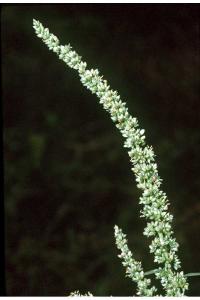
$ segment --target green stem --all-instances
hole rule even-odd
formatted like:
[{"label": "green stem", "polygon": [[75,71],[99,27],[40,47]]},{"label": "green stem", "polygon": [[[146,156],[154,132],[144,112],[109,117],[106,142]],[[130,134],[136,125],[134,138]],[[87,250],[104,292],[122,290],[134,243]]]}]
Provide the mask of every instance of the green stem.
[{"label": "green stem", "polygon": [[[200,276],[200,272],[192,272],[194,273],[189,273],[183,275],[186,277]],[[149,271],[148,271],[144,273],[144,275],[148,275],[155,274],[155,273],[157,270],[158,269],[154,269]]]},{"label": "green stem", "polygon": [[186,277],[199,276],[200,276],[200,272],[195,272],[197,273],[189,273],[185,274]]},{"label": "green stem", "polygon": [[153,269],[153,270],[148,271],[143,274],[145,275],[150,275],[155,273],[157,269]]}]

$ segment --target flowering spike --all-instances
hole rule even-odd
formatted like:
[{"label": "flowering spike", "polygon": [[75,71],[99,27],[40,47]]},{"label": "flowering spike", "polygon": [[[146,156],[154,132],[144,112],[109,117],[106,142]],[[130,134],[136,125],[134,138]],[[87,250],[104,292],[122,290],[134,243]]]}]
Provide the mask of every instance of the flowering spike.
[{"label": "flowering spike", "polygon": [[142,190],[142,195],[139,202],[144,206],[141,212],[141,217],[147,218],[148,224],[143,233],[149,237],[154,237],[150,247],[150,252],[154,254],[154,262],[160,265],[155,274],[160,281],[166,292],[166,296],[182,296],[188,288],[186,277],[183,272],[179,271],[180,267],[180,262],[177,255],[178,244],[173,237],[172,223],[172,215],[166,210],[169,204],[165,193],[160,189],[161,179],[158,174],[157,165],[155,161],[155,156],[152,147],[147,146],[145,140],[144,129],[140,129],[138,123],[137,119],[132,117],[129,113],[125,102],[123,102],[117,92],[111,89],[107,82],[99,73],[97,69],[86,70],[87,65],[75,51],[73,51],[70,45],[64,46],[60,45],[57,37],[49,32],[39,21],[33,19],[33,26],[38,37],[42,39],[49,49],[56,53],[69,67],[78,71],[82,84],[99,98],[99,102],[102,104],[104,109],[110,113],[111,118],[125,139],[124,147],[129,148],[128,154],[133,165],[132,169],[135,175],[138,188]]},{"label": "flowering spike", "polygon": [[145,278],[143,269],[141,265],[141,262],[139,262],[133,259],[132,254],[128,247],[127,242],[126,236],[122,231],[117,225],[115,225],[114,230],[117,248],[121,251],[121,254],[117,256],[122,259],[122,263],[124,267],[125,265],[127,277],[131,278],[137,285],[137,295],[140,296],[154,296],[156,291],[156,289],[154,286],[150,288],[149,287],[151,280]]}]

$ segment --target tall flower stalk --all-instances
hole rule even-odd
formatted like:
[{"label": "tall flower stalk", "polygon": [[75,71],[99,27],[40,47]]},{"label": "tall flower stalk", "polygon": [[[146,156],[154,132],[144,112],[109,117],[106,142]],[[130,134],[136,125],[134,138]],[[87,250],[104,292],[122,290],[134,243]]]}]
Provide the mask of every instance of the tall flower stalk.
[{"label": "tall flower stalk", "polygon": [[[169,202],[165,193],[161,188],[161,184],[162,180],[158,174],[157,165],[155,161],[155,155],[151,146],[146,145],[145,134],[145,129],[140,129],[137,118],[131,116],[125,102],[122,101],[118,92],[111,89],[106,80],[104,80],[97,69],[87,69],[87,65],[69,44],[65,46],[60,45],[58,38],[54,35],[50,33],[48,28],[44,28],[39,21],[33,20],[33,26],[38,37],[47,45],[49,49],[56,53],[60,59],[64,61],[70,68],[77,70],[83,85],[99,98],[99,102],[102,104],[104,109],[109,113],[111,118],[121,133],[125,140],[124,147],[128,149],[128,154],[133,167],[132,170],[135,175],[137,186],[142,192],[140,199],[140,204],[142,205],[141,216],[147,220],[147,225],[144,231],[144,235],[151,238],[150,251],[154,256],[154,262],[159,265],[155,272],[155,277],[161,281],[166,296],[183,296],[188,288],[186,277],[181,269],[180,261],[177,256],[178,244],[174,237],[172,226],[172,221],[173,217],[168,211]],[[128,249],[126,237],[116,225],[115,230],[116,245],[121,252],[120,257],[124,266],[126,267],[126,273],[131,279],[137,283],[137,294],[143,296],[153,296],[156,290],[155,287],[150,287],[150,279],[146,279],[140,262],[135,261],[132,257],[132,252]]]}]

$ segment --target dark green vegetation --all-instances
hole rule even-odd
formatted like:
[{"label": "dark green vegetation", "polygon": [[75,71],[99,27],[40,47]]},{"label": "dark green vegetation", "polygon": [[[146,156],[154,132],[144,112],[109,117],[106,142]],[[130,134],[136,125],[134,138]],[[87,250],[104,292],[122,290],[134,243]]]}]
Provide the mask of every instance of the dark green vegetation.
[{"label": "dark green vegetation", "polygon": [[[123,99],[127,101],[131,113],[139,119],[141,127],[145,128],[148,143],[152,145],[156,153],[160,174],[164,181],[163,188],[168,194],[171,204],[170,208],[174,216],[174,231],[180,246],[179,254],[185,272],[200,272],[200,241],[199,237],[200,221],[200,189],[199,160],[200,154],[199,81],[199,39],[198,6],[194,5],[82,5],[52,5],[2,6],[2,21],[4,125],[5,191],[6,226],[6,270],[7,292],[8,296],[67,295],[72,291],[79,289],[83,293],[89,290],[96,295],[133,295],[135,288],[130,280],[125,278],[114,240],[113,227],[116,223],[128,234],[129,244],[136,258],[142,260],[146,271],[155,268],[148,249],[148,241],[142,235],[144,225],[143,220],[139,219],[139,196],[126,152],[122,147],[122,138],[98,102],[97,98],[89,93],[81,84],[75,71],[70,70],[36,37],[32,27],[32,19],[36,18],[58,36],[63,44],[70,42],[74,48],[88,63],[89,67],[98,68],[114,89],[118,90]],[[191,277],[189,295],[200,295],[199,277]]]}]

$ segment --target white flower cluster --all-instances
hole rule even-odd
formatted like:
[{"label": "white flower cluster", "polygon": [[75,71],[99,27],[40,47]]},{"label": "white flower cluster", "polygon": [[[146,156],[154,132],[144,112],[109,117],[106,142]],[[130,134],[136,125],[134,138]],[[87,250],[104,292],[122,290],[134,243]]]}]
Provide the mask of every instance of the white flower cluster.
[{"label": "white flower cluster", "polygon": [[93,297],[93,295],[89,292],[88,292],[85,294],[80,294],[80,293],[78,290],[73,292],[70,294],[70,296],[75,297]]},{"label": "white flower cluster", "polygon": [[[139,129],[138,121],[129,114],[128,109],[125,102],[123,102],[117,92],[112,90],[106,81],[99,75],[99,71],[94,69],[86,70],[87,65],[76,52],[72,50],[70,45],[64,46],[59,46],[59,41],[55,35],[51,34],[47,28],[45,29],[39,21],[33,20],[33,26],[37,34],[50,49],[57,53],[59,57],[70,67],[77,70],[80,76],[82,84],[99,98],[99,102],[103,105],[104,109],[110,113],[111,118],[125,139],[124,147],[129,148],[129,152],[130,160],[133,165],[132,169],[136,177],[137,187],[143,191],[140,201],[143,206],[141,213],[141,217],[145,217],[148,222],[143,234],[153,238],[150,248],[150,252],[154,253],[154,261],[160,265],[155,275],[161,282],[166,292],[166,296],[182,296],[188,288],[188,284],[185,275],[181,272],[177,270],[180,268],[180,263],[176,253],[178,248],[178,244],[173,237],[173,232],[171,224],[172,220],[172,215],[167,210],[169,205],[166,194],[160,188],[161,180],[158,174],[154,153],[152,147],[147,146],[145,140],[144,129]],[[129,251],[125,251],[123,257],[127,270],[132,270],[134,264],[132,259],[130,259]],[[125,241],[121,230],[115,228],[115,234],[119,249],[119,240]],[[146,287],[149,282],[138,276],[139,282]],[[138,278],[132,277],[136,280]],[[150,289],[149,292],[154,290]]]}]

